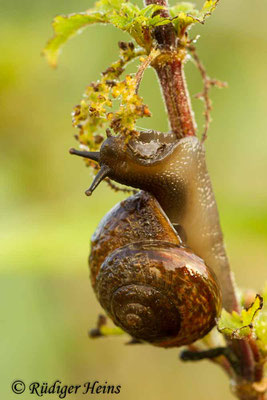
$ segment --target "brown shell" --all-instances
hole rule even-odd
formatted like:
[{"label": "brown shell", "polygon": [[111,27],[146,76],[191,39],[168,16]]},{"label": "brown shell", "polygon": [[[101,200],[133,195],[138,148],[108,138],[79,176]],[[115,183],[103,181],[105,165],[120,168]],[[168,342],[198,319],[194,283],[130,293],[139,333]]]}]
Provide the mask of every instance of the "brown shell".
[{"label": "brown shell", "polygon": [[189,344],[204,336],[214,327],[221,308],[221,295],[216,279],[209,269],[200,258],[196,256],[189,250],[171,243],[155,241],[148,241],[130,244],[116,250],[107,257],[102,265],[96,281],[96,292],[102,306],[115,323],[135,338],[146,341],[159,346],[166,347],[179,346]]},{"label": "brown shell", "polygon": [[111,210],[105,216],[101,221],[91,240],[91,253],[89,258],[89,262],[91,274],[91,281],[94,288],[96,277],[101,266],[107,256],[114,250],[132,242],[138,242],[144,240],[163,240],[172,243],[181,244],[181,240],[172,226],[170,222],[157,201],[153,196],[146,192],[141,191],[135,195],[130,197],[118,204]]},{"label": "brown shell", "polygon": [[139,137],[135,137],[126,144],[124,139],[117,136],[108,138],[103,144],[100,150],[100,166],[109,169],[108,177],[119,183],[147,191],[153,194],[170,220],[172,224],[179,224],[183,229],[186,235],[187,245],[200,257],[205,260],[208,266],[213,270],[217,277],[222,291],[224,308],[230,312],[238,307],[234,290],[233,277],[230,271],[229,262],[225,250],[216,202],[206,164],[204,147],[197,137],[188,136],[178,140],[174,135],[169,133],[165,135],[152,131],[140,133]]},{"label": "brown shell", "polygon": [[92,239],[92,247],[89,259],[92,283],[97,296],[102,306],[115,323],[135,338],[149,342],[155,345],[166,347],[178,346],[191,343],[205,335],[215,324],[215,319],[219,315],[221,307],[221,294],[215,276],[199,257],[195,256],[190,250],[183,247],[180,239],[170,222],[154,197],[146,192],[140,192],[114,207],[101,222]]}]

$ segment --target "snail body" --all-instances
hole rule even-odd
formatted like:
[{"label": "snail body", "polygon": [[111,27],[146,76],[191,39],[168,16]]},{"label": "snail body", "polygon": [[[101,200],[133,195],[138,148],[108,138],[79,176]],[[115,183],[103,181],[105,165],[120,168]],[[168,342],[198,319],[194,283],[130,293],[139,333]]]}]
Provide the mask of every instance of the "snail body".
[{"label": "snail body", "polygon": [[203,261],[185,246],[157,201],[151,194],[142,191],[130,197],[115,207],[104,217],[92,238],[91,249],[89,260],[92,284],[99,302],[113,321],[134,338],[163,347],[179,346],[191,343],[207,334],[215,324],[221,308],[221,292],[215,275]]},{"label": "snail body", "polygon": [[106,177],[125,185],[140,189],[141,191],[113,208],[101,222],[92,239],[89,261],[92,284],[99,302],[113,321],[135,339],[151,343],[158,346],[167,347],[179,346],[189,344],[201,338],[211,330],[220,314],[221,304],[227,310],[238,309],[218,215],[218,211],[206,165],[204,147],[197,137],[190,136],[179,139],[172,133],[166,134],[154,131],[145,131],[127,141],[121,136],[109,136],[103,143],[99,152],[86,152],[71,150],[72,153],[89,158],[99,163],[100,169],[86,195],[90,195],[102,180]]},{"label": "snail body", "polygon": [[103,143],[99,153],[75,152],[98,161],[101,168],[87,195],[91,193],[103,178],[107,176],[119,183],[147,191],[155,196],[174,227],[185,237],[186,243],[215,273],[222,289],[223,305],[227,311],[238,310],[229,264],[224,245],[217,207],[205,160],[205,152],[203,144],[194,136],[188,136],[178,140],[175,134],[171,133],[166,134],[154,131],[144,131],[125,144],[125,137],[117,136],[108,137]]}]

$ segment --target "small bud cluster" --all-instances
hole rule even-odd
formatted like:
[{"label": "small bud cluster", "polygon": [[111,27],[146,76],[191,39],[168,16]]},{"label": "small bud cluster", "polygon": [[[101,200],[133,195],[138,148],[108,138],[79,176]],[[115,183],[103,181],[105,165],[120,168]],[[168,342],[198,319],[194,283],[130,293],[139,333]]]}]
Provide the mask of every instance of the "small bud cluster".
[{"label": "small bud cluster", "polygon": [[[124,80],[119,80],[127,63],[144,54],[142,50],[136,49],[132,43],[119,42],[120,54],[120,58],[102,73],[101,79],[96,82],[92,82],[86,89],[84,96],[79,105],[75,106],[73,113],[73,125],[79,129],[79,134],[76,136],[80,143],[91,150],[98,150],[101,143],[104,139],[103,131],[108,128],[112,129],[116,134],[121,134],[127,137],[135,133],[135,123],[137,119],[151,116],[150,112],[147,106],[143,103],[143,99],[136,93],[136,87],[137,83],[135,74],[131,75],[126,75]],[[118,109],[114,110],[113,100],[119,100],[120,104]]]}]

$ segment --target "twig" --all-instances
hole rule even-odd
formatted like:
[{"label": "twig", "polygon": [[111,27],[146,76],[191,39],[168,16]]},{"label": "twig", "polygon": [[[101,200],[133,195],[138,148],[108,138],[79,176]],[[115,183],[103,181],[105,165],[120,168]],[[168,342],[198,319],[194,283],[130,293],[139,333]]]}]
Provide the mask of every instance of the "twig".
[{"label": "twig", "polygon": [[101,328],[107,324],[107,320],[106,316],[100,314],[97,321],[96,328],[91,329],[88,333],[89,337],[91,338],[95,338],[102,337],[103,335],[101,331]]},{"label": "twig", "polygon": [[[234,371],[238,374],[240,374],[240,366],[239,361],[233,352],[227,347],[219,347],[215,348],[202,351],[190,350],[186,350],[182,351],[180,355],[180,359],[183,361],[197,361],[205,359],[213,359],[222,356],[224,356],[230,364]],[[227,371],[230,375],[229,369],[228,367]],[[221,364],[224,368],[225,366]]]},{"label": "twig", "polygon": [[255,378],[254,376],[255,382],[259,382],[263,379],[264,365],[265,360],[261,356],[259,349],[254,339],[251,337],[249,341],[254,357],[255,363]]},{"label": "twig", "polygon": [[139,88],[140,84],[143,77],[143,75],[145,71],[149,66],[154,59],[160,54],[159,50],[153,49],[150,53],[144,60],[140,65],[137,72],[135,77],[136,79],[136,85],[135,92],[137,95]]},{"label": "twig", "polygon": [[195,95],[195,97],[204,101],[204,116],[205,120],[204,129],[201,141],[203,142],[206,140],[209,127],[212,120],[211,117],[212,103],[209,97],[209,91],[212,86],[215,86],[219,88],[227,87],[227,83],[220,81],[216,79],[211,79],[208,75],[204,66],[201,61],[196,52],[196,48],[191,45],[187,47],[191,53],[196,65],[200,72],[203,82],[203,91]]},{"label": "twig", "polygon": [[[183,69],[184,61],[184,52],[177,48],[177,37],[173,23],[168,24],[155,27],[154,35],[157,47],[162,54],[153,61],[153,67],[156,71],[159,79],[169,119],[170,126],[173,133],[175,133],[178,139],[188,136],[195,136],[196,127],[190,101]],[[157,4],[164,7],[160,12],[161,17],[169,19],[170,17],[168,6],[168,0],[144,0],[146,5],[153,4]]]},{"label": "twig", "polygon": [[110,178],[106,178],[105,180],[110,188],[116,192],[118,192],[120,191],[124,193],[132,194],[136,194],[138,191],[134,189],[129,189],[125,187],[120,187],[114,183],[112,182]]},{"label": "twig", "polygon": [[92,329],[88,332],[89,337],[92,338],[96,338],[108,336],[115,336],[122,335],[125,333],[120,328],[116,326],[112,327],[108,327],[107,324],[107,317],[103,315],[100,314],[98,317],[96,328]]},{"label": "twig", "polygon": [[[116,326],[110,327],[108,325],[108,320],[106,316],[101,314],[100,314],[97,321],[96,328],[92,329],[88,332],[89,337],[92,339],[103,337],[124,335],[125,333],[123,330]],[[143,342],[131,336],[130,340],[125,343],[126,345],[130,345],[143,344]]]}]

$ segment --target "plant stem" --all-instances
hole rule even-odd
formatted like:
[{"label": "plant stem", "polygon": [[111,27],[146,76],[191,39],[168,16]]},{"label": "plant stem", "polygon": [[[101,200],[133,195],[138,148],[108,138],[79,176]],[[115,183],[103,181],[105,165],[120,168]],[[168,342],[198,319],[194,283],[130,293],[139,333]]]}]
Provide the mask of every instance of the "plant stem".
[{"label": "plant stem", "polygon": [[[161,54],[152,64],[156,71],[162,88],[162,92],[164,97],[167,110],[172,131],[180,138],[187,136],[194,136],[196,133],[196,127],[194,119],[184,74],[183,67],[185,52],[177,49],[177,41],[175,32],[172,24],[167,24],[156,28],[155,35]],[[167,9],[168,5],[167,0],[145,0],[146,4],[158,4],[166,7],[167,8],[161,11],[161,15],[166,18],[170,17]]]},{"label": "plant stem", "polygon": [[263,377],[264,369],[263,371],[264,365],[264,360],[262,360],[259,349],[254,339],[252,337],[249,341],[254,357],[255,361],[255,375],[254,379],[256,382],[260,382],[263,378]]},{"label": "plant stem", "polygon": [[[156,71],[161,85],[163,95],[168,113],[169,120],[172,131],[180,138],[196,135],[196,127],[183,69],[186,52],[185,47],[180,44],[177,38],[172,24],[166,24],[168,25],[158,26],[155,31],[155,36],[160,54],[151,64]],[[260,367],[258,372],[254,365],[258,364],[250,344],[244,340],[228,340],[228,346],[237,358],[239,363],[240,369],[236,376],[236,380],[244,380],[249,384],[254,382],[255,378],[259,378],[261,374]],[[145,0],[146,5],[153,4],[163,5],[166,8],[160,12],[163,17],[169,18],[168,5],[168,0]],[[232,305],[236,312],[240,311],[239,304],[236,297],[236,304]],[[239,398],[246,398],[241,393]]]},{"label": "plant stem", "polygon": [[158,75],[161,85],[163,94],[169,117],[169,119],[172,131],[180,138],[187,136],[194,136],[196,133],[196,128],[191,107],[191,103],[187,89],[183,68],[183,60],[179,58],[178,53],[169,54],[167,52],[168,60],[163,61],[159,56],[157,64],[154,62],[154,67]]},{"label": "plant stem", "polygon": [[[155,33],[155,37],[160,47],[167,49],[174,48],[175,46],[176,40],[176,36],[174,28],[172,24],[170,24],[172,23],[156,27]],[[144,0],[145,4],[145,5],[156,4],[164,7],[166,8],[160,11],[160,15],[164,18],[168,18],[170,17],[168,9],[168,0]]]}]

